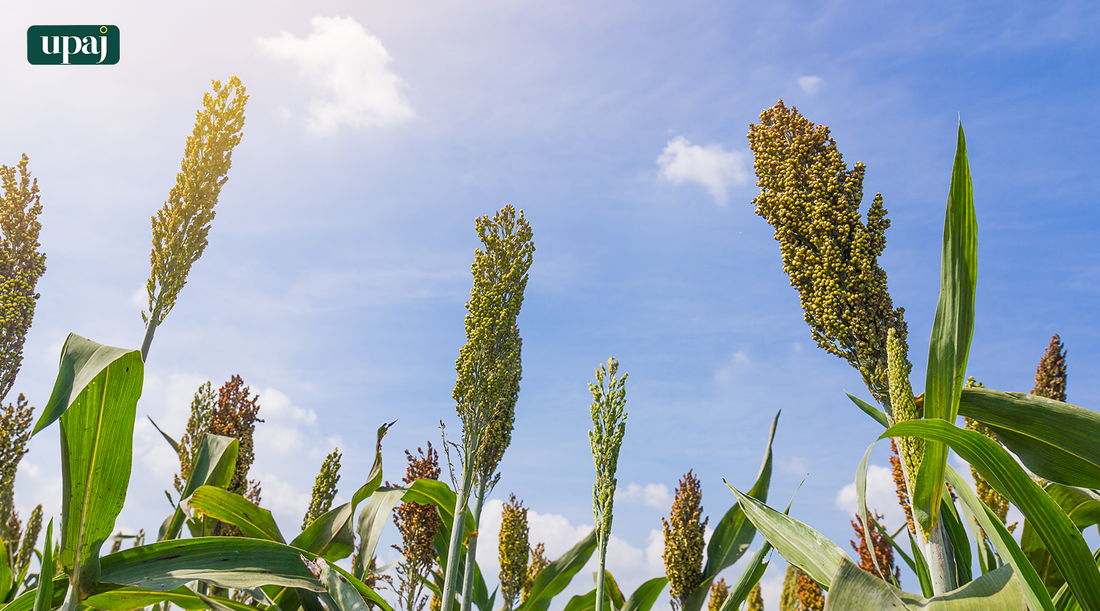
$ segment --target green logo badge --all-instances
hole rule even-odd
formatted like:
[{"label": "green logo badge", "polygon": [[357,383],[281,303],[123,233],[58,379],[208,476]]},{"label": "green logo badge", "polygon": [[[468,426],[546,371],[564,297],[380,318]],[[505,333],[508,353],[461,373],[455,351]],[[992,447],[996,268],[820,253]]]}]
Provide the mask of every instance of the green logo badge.
[{"label": "green logo badge", "polygon": [[119,30],[117,26],[109,25],[68,25],[66,26],[30,26],[27,32],[27,58],[30,63],[36,65],[115,65],[119,59]]}]

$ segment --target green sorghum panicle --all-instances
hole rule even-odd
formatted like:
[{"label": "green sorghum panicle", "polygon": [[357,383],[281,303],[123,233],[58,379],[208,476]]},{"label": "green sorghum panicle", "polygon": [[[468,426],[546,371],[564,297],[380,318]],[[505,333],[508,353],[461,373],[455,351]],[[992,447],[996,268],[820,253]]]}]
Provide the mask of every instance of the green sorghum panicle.
[{"label": "green sorghum panicle", "polygon": [[508,502],[502,505],[502,521],[499,538],[500,585],[505,609],[512,609],[522,595],[528,575],[528,558],[530,553],[527,514],[528,509],[511,494]]},{"label": "green sorghum panicle", "polygon": [[212,81],[213,93],[204,94],[202,109],[196,113],[196,121],[192,135],[187,138],[184,156],[176,182],[163,206],[152,219],[151,273],[147,283],[149,313],[142,312],[143,320],[154,327],[160,324],[173,307],[193,263],[200,258],[208,242],[207,238],[220,192],[226,182],[234,148],[241,140],[244,121],[244,108],[249,96],[239,78],[234,75],[224,87],[220,81]]},{"label": "green sorghum panicle", "polygon": [[19,464],[26,451],[26,444],[31,436],[31,426],[33,411],[24,396],[20,393],[15,404],[0,405],[0,536],[10,550],[14,552],[20,541],[21,533],[21,524],[14,506],[14,484]]},{"label": "green sorghum panicle", "polygon": [[1054,334],[1037,368],[1035,379],[1035,385],[1030,394],[1041,396],[1062,402],[1066,402],[1066,375],[1065,348],[1060,339],[1059,335]]},{"label": "green sorghum panicle", "polygon": [[700,584],[702,580],[702,566],[705,543],[705,528],[710,518],[702,519],[701,488],[699,481],[690,470],[680,482],[676,490],[673,505],[669,519],[662,518],[665,547],[663,556],[664,564],[669,583],[669,590],[674,608],[681,608],[684,602]]},{"label": "green sorghum panicle", "polygon": [[797,567],[792,564],[788,564],[786,570],[780,599],[779,608],[780,611],[798,611],[798,600],[797,596],[798,578],[801,572]]},{"label": "green sorghum panicle", "polygon": [[[893,423],[900,423],[918,419],[919,415],[909,379],[911,367],[907,358],[907,346],[900,335],[892,329],[888,333],[887,347],[889,356],[889,389]],[[902,437],[897,440],[898,449],[908,478],[914,478],[923,459],[924,440],[914,437]]]},{"label": "green sorghum panicle", "polygon": [[618,362],[611,356],[606,363],[595,369],[597,382],[588,384],[593,398],[591,413],[594,428],[588,432],[596,470],[596,482],[593,488],[594,516],[601,549],[605,548],[610,535],[613,518],[613,502],[617,481],[615,477],[617,462],[625,430],[627,414],[624,410],[626,401],[626,390],[625,385],[628,374],[617,376]]},{"label": "green sorghum panicle", "polygon": [[41,503],[33,509],[25,530],[22,542],[19,548],[13,572],[19,574],[28,567],[41,530],[43,509]]},{"label": "green sorghum panicle", "polygon": [[760,193],[753,201],[757,213],[773,226],[791,284],[799,291],[802,308],[813,337],[821,348],[850,362],[861,374],[869,390],[880,403],[888,401],[886,338],[888,330],[897,328],[904,338],[903,309],[894,309],[887,287],[887,277],[876,261],[885,246],[885,231],[889,225],[881,195],[876,195],[862,223],[859,210],[862,201],[865,166],[859,162],[849,171],[826,126],[816,126],[781,101],[760,114],[761,125],[750,125],[749,136]]},{"label": "green sorghum panicle", "polygon": [[527,578],[524,584],[523,593],[521,604],[526,602],[531,592],[532,586],[539,573],[549,565],[550,561],[545,555],[545,548],[544,543],[540,542],[530,549],[531,560],[528,566],[528,571]]},{"label": "green sorghum panicle", "polygon": [[336,447],[325,459],[315,480],[315,484],[312,491],[311,501],[302,523],[302,531],[306,530],[314,521],[329,511],[333,500],[337,492],[337,487],[340,477],[339,471],[342,455]]},{"label": "green sorghum panicle", "polygon": [[38,251],[41,225],[37,218],[42,211],[37,179],[32,179],[28,169],[28,157],[24,154],[15,168],[0,164],[0,182],[3,192],[0,202],[0,401],[4,400],[12,387],[21,365],[25,337],[31,325],[39,295],[35,290],[37,281],[45,272],[45,255]]},{"label": "green sorghum panicle", "polygon": [[511,206],[506,206],[490,219],[487,215],[477,219],[476,229],[485,249],[476,249],[472,272],[474,279],[465,319],[466,341],[456,362],[457,378],[453,394],[457,411],[463,420],[463,440],[477,439],[476,447],[467,448],[467,458],[483,480],[490,477],[510,442],[521,373],[521,340],[516,321],[521,308],[534,248],[530,224]]}]

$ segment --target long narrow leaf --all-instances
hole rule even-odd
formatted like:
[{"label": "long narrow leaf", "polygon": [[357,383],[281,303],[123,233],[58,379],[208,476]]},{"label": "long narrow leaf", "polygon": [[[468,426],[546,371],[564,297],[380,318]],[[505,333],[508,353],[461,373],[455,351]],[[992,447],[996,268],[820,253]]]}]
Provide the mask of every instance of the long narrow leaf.
[{"label": "long narrow leaf", "polygon": [[[358,557],[368,559],[373,557],[384,527],[388,521],[395,506],[399,503],[406,493],[406,488],[378,488],[370,497],[359,516],[356,529],[360,539]],[[361,565],[365,570],[366,565],[357,562],[355,568],[358,573]]]},{"label": "long narrow leaf", "polygon": [[[977,268],[977,227],[964,132],[960,121],[958,132],[957,145],[945,218],[941,264],[941,288],[930,342],[925,390],[924,417],[955,422],[974,326],[974,302]],[[925,444],[923,463],[916,475],[912,501],[914,517],[926,534],[933,527],[935,514],[939,510],[944,470],[947,459],[947,446],[940,441],[931,440]]]},{"label": "long narrow leaf", "polygon": [[1005,566],[965,585],[960,588],[929,599],[905,592],[865,571],[846,557],[833,577],[834,588],[830,592],[825,605],[825,611],[855,611],[895,609],[899,610],[952,611],[986,611],[994,609],[1001,611],[1027,611],[1027,606],[1018,582],[1014,579],[1011,567]]},{"label": "long narrow leaf", "polygon": [[835,544],[812,528],[745,495],[723,480],[735,495],[743,508],[747,517],[787,562],[795,565],[825,589],[829,589],[830,581],[840,563],[847,555]]},{"label": "long narrow leaf", "polygon": [[540,572],[532,585],[528,599],[516,611],[545,611],[549,608],[552,598],[564,590],[574,576],[590,558],[596,547],[596,533],[594,529],[572,548],[560,557],[552,562]]},{"label": "long narrow leaf", "polygon": [[[239,451],[239,441],[235,438],[205,433],[202,438],[190,473],[180,498],[189,498],[199,488],[203,486],[227,487],[233,475]],[[175,539],[179,537],[186,517],[183,506],[177,506],[176,511],[163,523],[158,536],[158,541]]]},{"label": "long narrow leaf", "polygon": [[53,522],[52,517],[47,526],[38,581],[39,586],[34,599],[34,611],[49,611],[53,608],[54,592],[54,579],[55,563],[53,557],[53,544],[52,540]]},{"label": "long narrow leaf", "polygon": [[637,588],[623,604],[621,611],[650,611],[650,610],[668,582],[667,577],[657,577],[647,581]]},{"label": "long narrow leaf", "polygon": [[[711,584],[721,571],[737,562],[749,547],[756,534],[756,527],[746,519],[740,504],[735,504],[726,513],[716,528],[707,546],[707,556],[700,584],[683,603],[683,611],[698,611],[707,599]],[[773,464],[772,448],[780,412],[778,412],[771,423],[764,456],[755,483],[747,494],[753,498],[766,503],[771,479]]]},{"label": "long narrow leaf", "polygon": [[1100,444],[1095,443],[1100,437],[1100,414],[1076,406],[1042,397],[1020,393],[1009,393],[983,388],[965,388],[960,399],[959,413],[983,423],[996,433],[998,438],[1034,473],[1046,479],[1066,485],[1100,489]]},{"label": "long narrow leaf", "polygon": [[392,423],[380,426],[377,431],[374,463],[365,484],[354,493],[351,501],[329,511],[316,520],[292,541],[291,545],[319,555],[329,561],[335,561],[351,555],[355,547],[354,520],[355,510],[362,501],[373,494],[380,486],[382,479],[382,461],[381,442]]},{"label": "long narrow leaf", "polygon": [[214,486],[202,486],[185,502],[193,509],[198,510],[205,515],[239,528],[245,537],[263,539],[282,543],[285,542],[270,511],[259,507],[244,497]]},{"label": "long narrow leaf", "polygon": [[966,480],[952,467],[948,466],[946,473],[947,482],[952,484],[964,506],[969,508],[973,516],[982,527],[993,546],[1004,561],[1013,567],[1015,573],[1022,583],[1023,590],[1029,605],[1035,611],[1054,611],[1051,597],[1036,571],[1012,536],[991,510],[979,499]]},{"label": "long narrow leaf", "polygon": [[[139,352],[110,348],[72,334],[66,343],[59,380],[69,377],[75,379],[66,399],[52,397],[50,405],[68,403],[60,418],[63,486],[60,563],[69,573],[76,592],[75,600],[80,601],[98,579],[100,546],[111,534],[125,500],[132,464],[132,441],[137,401],[142,394],[143,366]],[[89,380],[85,369],[65,371],[67,365],[79,359],[70,358],[70,353],[84,354],[92,354],[84,365],[99,369]],[[101,366],[106,355],[114,356],[113,360]]]},{"label": "long narrow leaf", "polygon": [[1080,533],[1069,518],[998,443],[974,431],[959,428],[941,420],[918,420],[897,424],[887,431],[884,436],[911,436],[933,439],[948,444],[961,457],[968,462],[999,492],[1020,509],[1035,526],[1038,534],[1051,553],[1078,600],[1087,608],[1100,609],[1100,576],[1091,561],[1092,555]]}]

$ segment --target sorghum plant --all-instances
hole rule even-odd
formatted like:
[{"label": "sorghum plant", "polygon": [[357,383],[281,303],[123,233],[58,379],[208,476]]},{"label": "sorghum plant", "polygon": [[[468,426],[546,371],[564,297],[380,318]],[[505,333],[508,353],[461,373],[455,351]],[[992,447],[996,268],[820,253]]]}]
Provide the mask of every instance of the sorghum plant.
[{"label": "sorghum plant", "polygon": [[499,577],[501,593],[503,598],[503,611],[510,611],[517,599],[521,597],[528,578],[528,558],[531,552],[529,544],[529,532],[527,518],[527,508],[511,494],[508,502],[502,505],[502,520],[499,538],[499,552],[500,570]]},{"label": "sorghum plant", "polygon": [[614,495],[617,483],[615,476],[618,458],[624,434],[627,415],[624,411],[626,399],[625,384],[628,374],[617,376],[618,362],[611,356],[606,363],[596,368],[596,383],[589,383],[589,389],[593,396],[591,411],[593,429],[588,432],[596,471],[596,481],[593,487],[593,508],[597,540],[598,566],[597,564],[595,611],[603,611],[604,587],[607,545],[610,537],[613,518]]},{"label": "sorghum plant", "polygon": [[315,480],[309,507],[303,518],[302,530],[305,530],[322,515],[328,512],[337,492],[337,486],[340,478],[339,469],[342,455],[336,447],[325,459]]},{"label": "sorghum plant", "polygon": [[663,556],[673,609],[683,608],[686,599],[702,581],[702,566],[705,543],[705,529],[709,519],[702,519],[701,494],[701,486],[699,481],[690,470],[680,482],[676,489],[672,509],[669,519],[662,518],[665,547]]},{"label": "sorghum plant", "polygon": [[[477,541],[476,530],[485,496],[497,479],[496,468],[510,442],[521,373],[521,341],[516,321],[521,308],[534,248],[530,224],[511,206],[506,206],[490,218],[486,215],[476,220],[476,230],[485,249],[476,249],[472,272],[474,281],[467,307],[465,322],[467,340],[456,362],[458,376],[453,395],[463,427],[461,451],[462,473],[458,486],[454,515],[456,524],[464,524],[467,500],[473,497],[474,534],[468,538],[465,575],[474,575]],[[454,527],[449,545],[442,602],[442,611],[451,611],[457,582],[457,568],[463,529]],[[469,611],[474,579],[465,579],[462,595],[462,611]]]},{"label": "sorghum plant", "polygon": [[[395,509],[393,519],[402,537],[401,547],[394,546],[404,559],[397,568],[398,584],[396,589],[405,611],[421,611],[427,601],[427,597],[422,597],[423,586],[437,561],[437,556],[433,541],[442,521],[435,506],[406,501]],[[420,447],[417,455],[404,451],[408,463],[403,481],[407,486],[424,479],[438,480],[441,472],[438,460],[438,455],[429,442],[425,453]]]},{"label": "sorghum plant", "polygon": [[184,156],[176,182],[162,208],[152,219],[153,240],[150,258],[151,271],[147,284],[149,313],[141,312],[147,329],[141,348],[143,361],[147,356],[155,331],[174,306],[179,293],[186,282],[191,266],[200,258],[208,242],[207,238],[215,213],[214,209],[230,168],[233,150],[241,140],[244,121],[244,109],[248,96],[242,82],[234,75],[224,87],[220,81],[213,81],[213,94],[204,94],[203,109],[197,112],[193,134],[187,138]]}]

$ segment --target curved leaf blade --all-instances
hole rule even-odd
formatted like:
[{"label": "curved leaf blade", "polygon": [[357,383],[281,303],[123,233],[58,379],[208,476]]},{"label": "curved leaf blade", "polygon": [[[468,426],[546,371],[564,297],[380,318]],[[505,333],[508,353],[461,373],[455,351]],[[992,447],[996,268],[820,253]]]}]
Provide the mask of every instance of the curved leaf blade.
[{"label": "curved leaf blade", "polygon": [[[75,346],[84,352],[91,351],[90,359],[96,366],[110,354],[116,358],[101,367],[77,394],[69,394],[69,404],[60,417],[63,487],[60,561],[69,573],[77,590],[77,600],[81,600],[98,579],[100,546],[111,534],[124,503],[132,466],[132,442],[137,402],[142,392],[143,366],[139,352],[106,347],[72,334],[66,345],[67,353]],[[87,371],[77,370],[74,375],[77,385],[86,377]]]},{"label": "curved leaf blade", "polygon": [[[954,422],[957,413],[974,326],[974,303],[977,268],[977,227],[964,132],[960,121],[945,220],[941,264],[941,288],[930,342],[925,389],[924,417]],[[944,470],[947,459],[947,446],[935,439],[925,444],[923,463],[915,478],[912,494],[914,517],[926,534],[930,531],[940,506]]]},{"label": "curved leaf blade", "polygon": [[1092,563],[1092,555],[1080,533],[1069,518],[1057,505],[1023,470],[1000,444],[974,431],[958,428],[945,421],[936,419],[911,421],[895,425],[883,434],[883,438],[890,436],[912,436],[935,440],[948,445],[961,457],[968,462],[999,492],[1020,509],[1033,525],[1055,560],[1077,598],[1087,608],[1100,609],[1100,575]]},{"label": "curved leaf blade", "polygon": [[810,527],[742,493],[723,480],[735,495],[743,508],[747,517],[784,559],[798,567],[826,590],[829,590],[831,578],[839,565],[847,556],[837,545]]},{"label": "curved leaf blade", "polygon": [[572,548],[560,557],[552,562],[539,573],[532,586],[530,594],[526,602],[517,609],[517,611],[547,611],[553,597],[560,593],[589,559],[597,546],[595,529]]},{"label": "curved leaf blade", "polygon": [[1100,489],[1100,444],[1095,443],[1100,437],[1100,414],[1066,403],[1023,393],[1011,393],[981,388],[963,389],[959,409],[960,414],[982,422],[996,433],[999,440],[1019,458],[1029,470],[1043,478],[1066,485]]},{"label": "curved leaf blade", "polygon": [[985,611],[989,609],[1027,611],[1027,605],[1018,581],[1013,578],[1012,567],[1005,566],[987,574],[957,589],[929,599],[905,592],[866,572],[846,557],[832,579],[834,587],[830,592],[825,605],[825,611],[863,611],[869,609],[893,610],[962,611]]},{"label": "curved leaf blade", "polygon": [[198,489],[185,501],[190,507],[218,520],[239,527],[244,537],[269,540],[281,543],[285,542],[270,511],[259,507],[244,497],[214,486],[203,486]]},{"label": "curved leaf blade", "polygon": [[[185,499],[192,496],[196,490],[203,486],[227,487],[234,471],[239,451],[239,441],[235,438],[206,433],[203,437],[194,463],[181,497]],[[175,512],[162,524],[157,541],[169,540],[178,538],[186,517],[182,506],[177,506]]]},{"label": "curved leaf blade", "polygon": [[647,581],[637,588],[623,604],[621,611],[649,611],[668,583],[667,577],[657,577]]}]

